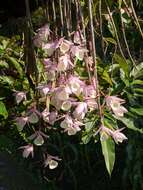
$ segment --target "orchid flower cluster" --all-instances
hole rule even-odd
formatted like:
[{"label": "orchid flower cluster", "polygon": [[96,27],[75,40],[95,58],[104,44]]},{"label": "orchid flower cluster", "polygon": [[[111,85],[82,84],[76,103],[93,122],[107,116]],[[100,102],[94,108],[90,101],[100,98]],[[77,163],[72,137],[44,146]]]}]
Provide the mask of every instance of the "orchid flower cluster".
[{"label": "orchid flower cluster", "polygon": [[[47,24],[39,30],[38,31],[34,38],[34,45],[42,50],[46,56],[43,60],[44,74],[45,81],[40,82],[36,89],[37,89],[40,95],[39,100],[40,103],[44,104],[41,110],[37,110],[36,106],[31,108],[28,112],[21,116],[16,118],[16,122],[19,129],[21,132],[25,127],[27,125],[32,125],[38,123],[40,119],[50,130],[56,122],[59,122],[60,129],[65,133],[70,136],[74,135],[83,129],[85,124],[84,120],[86,117],[87,113],[94,111],[98,109],[97,98],[97,91],[95,83],[95,78],[93,77],[91,81],[87,79],[83,79],[76,71],[76,66],[77,60],[84,62],[85,55],[88,55],[88,51],[85,47],[84,43],[84,39],[80,31],[73,32],[72,40],[67,40],[63,37],[55,40],[51,40],[50,36],[51,32]],[[125,101],[115,96],[106,96],[105,98],[107,107],[113,112],[116,117],[121,117],[128,111],[122,105]],[[112,137],[116,143],[121,142],[128,138],[120,132],[122,130],[112,130],[102,125],[99,129],[103,132]],[[43,145],[45,138],[49,137],[40,130],[33,133],[28,139],[38,146]],[[48,154],[47,158],[46,158],[44,163],[45,167],[49,166],[50,170],[56,168],[58,165],[59,158]],[[32,144],[21,147],[24,151],[23,152],[23,157],[27,158],[30,154],[33,156],[34,149]],[[20,104],[21,102],[26,100],[26,92],[16,92],[15,95],[17,104]],[[89,57],[89,64],[91,64],[91,57]]]}]

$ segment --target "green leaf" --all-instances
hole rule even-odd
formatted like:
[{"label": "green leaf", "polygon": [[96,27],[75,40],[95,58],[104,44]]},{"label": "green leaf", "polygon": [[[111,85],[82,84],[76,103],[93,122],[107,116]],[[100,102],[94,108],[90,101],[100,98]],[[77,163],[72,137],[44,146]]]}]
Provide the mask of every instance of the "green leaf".
[{"label": "green leaf", "polygon": [[6,56],[7,60],[14,66],[12,67],[16,67],[15,68],[19,74],[21,78],[23,75],[23,70],[20,64],[16,58],[12,57]]},{"label": "green leaf", "polygon": [[1,100],[0,103],[0,115],[1,115],[6,119],[8,117],[8,113],[6,109],[5,105]]},{"label": "green leaf", "polygon": [[103,141],[101,141],[102,151],[104,158],[107,170],[110,176],[111,176],[112,171],[113,171],[115,160],[115,142],[110,138],[107,139]]},{"label": "green leaf", "polygon": [[130,111],[138,115],[143,116],[143,108],[130,108]]},{"label": "green leaf", "polygon": [[127,61],[121,56],[117,54],[114,54],[114,58],[115,60],[120,66],[124,72],[126,76],[127,78],[129,74],[129,69]]},{"label": "green leaf", "polygon": [[121,117],[119,118],[116,117],[116,119],[122,122],[126,127],[130,129],[138,132],[143,133],[143,130],[138,128],[134,125],[134,121],[130,118]]},{"label": "green leaf", "polygon": [[104,38],[104,40],[107,44],[108,42],[113,44],[116,45],[117,44],[115,40],[114,39],[114,38],[113,38],[108,37]]},{"label": "green leaf", "polygon": [[130,76],[133,76],[134,78],[138,78],[142,76],[143,74],[143,62],[140,63],[140,64],[133,68],[130,74]]},{"label": "green leaf", "polygon": [[133,85],[143,85],[143,80],[135,80],[130,84]]},{"label": "green leaf", "polygon": [[107,71],[105,69],[104,72],[102,74],[102,78],[111,85],[112,85],[112,81]]},{"label": "green leaf", "polygon": [[12,86],[14,83],[14,79],[10,76],[0,76],[0,83],[10,85],[8,86]]}]

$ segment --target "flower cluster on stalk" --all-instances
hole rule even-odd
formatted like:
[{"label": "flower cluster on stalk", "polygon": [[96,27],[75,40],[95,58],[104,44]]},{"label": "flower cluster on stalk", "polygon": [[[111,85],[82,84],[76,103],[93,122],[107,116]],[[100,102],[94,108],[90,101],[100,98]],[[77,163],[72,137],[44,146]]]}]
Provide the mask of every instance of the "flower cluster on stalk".
[{"label": "flower cluster on stalk", "polygon": [[[90,81],[86,79],[81,78],[76,71],[76,64],[77,60],[84,62],[85,54],[88,55],[88,51],[83,43],[84,39],[80,31],[74,32],[70,40],[65,39],[64,37],[55,39],[50,36],[51,32],[48,25],[46,25],[37,31],[38,32],[34,38],[34,45],[39,48],[43,51],[45,56],[42,60],[43,65],[44,69],[44,77],[47,79],[43,82],[39,82],[39,84],[36,88],[40,95],[39,99],[42,98],[45,102],[45,107],[37,111],[36,107],[31,109],[23,116],[16,118],[16,122],[20,131],[22,131],[26,125],[38,123],[40,119],[46,126],[52,128],[53,125],[58,121],[60,129],[65,133],[70,136],[75,135],[84,128],[84,120],[87,114],[88,113],[98,109],[97,98],[98,95],[95,83],[96,78],[93,77]],[[115,116],[121,117],[128,111],[122,105],[125,101],[115,96],[106,96],[105,99],[107,107],[113,112]],[[112,137],[116,143],[121,142],[127,138],[124,134],[120,132],[122,130],[112,130],[105,126],[98,127],[100,132],[105,134]],[[35,145],[40,146],[44,143],[44,139],[49,137],[40,130],[34,132],[28,139],[34,143]],[[60,159],[57,157],[52,156],[48,154],[48,155],[44,163],[45,167],[49,166],[50,170],[56,168]],[[34,150],[33,145],[29,144],[29,145],[21,147],[24,151],[22,156],[27,158],[31,153],[32,157],[34,154]],[[16,100],[18,104],[26,99],[26,92],[16,92]],[[91,63],[91,57],[89,57],[89,68]],[[101,140],[105,140],[102,137]]]}]

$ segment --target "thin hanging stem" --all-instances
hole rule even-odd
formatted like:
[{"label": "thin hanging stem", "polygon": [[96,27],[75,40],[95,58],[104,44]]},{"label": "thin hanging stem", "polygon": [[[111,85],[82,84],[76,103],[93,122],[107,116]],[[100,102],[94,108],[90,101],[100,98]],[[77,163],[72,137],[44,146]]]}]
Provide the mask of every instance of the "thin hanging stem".
[{"label": "thin hanging stem", "polygon": [[99,19],[100,25],[99,23],[100,28],[101,40],[101,45],[104,56],[105,56],[104,45],[103,31],[103,30],[102,26],[103,28],[102,20],[102,0],[100,0],[99,3]]},{"label": "thin hanging stem", "polygon": [[64,24],[63,15],[62,4],[61,0],[59,0],[59,4],[60,12],[61,26],[61,36],[63,36],[63,32]]},{"label": "thin hanging stem", "polygon": [[139,23],[138,20],[135,10],[133,5],[133,1],[131,0],[130,1],[131,7],[135,21],[136,21],[136,24],[139,30],[142,37],[143,39],[143,32]]},{"label": "thin hanging stem", "polygon": [[90,23],[91,36],[92,44],[92,53],[94,64],[94,70],[95,84],[97,96],[97,101],[99,113],[101,124],[103,124],[103,118],[101,106],[100,99],[99,85],[98,80],[97,65],[96,58],[96,54],[95,39],[94,33],[93,20],[92,8],[92,4],[91,0],[88,0],[89,17]]},{"label": "thin hanging stem", "polygon": [[57,30],[56,17],[56,13],[55,4],[54,0],[52,0],[52,4],[53,14],[53,18],[55,31],[55,35],[57,35],[57,32],[58,28]]},{"label": "thin hanging stem", "polygon": [[[112,23],[112,26],[114,30],[117,41],[118,46],[121,54],[125,61],[127,60],[126,59],[122,50],[119,38],[117,30],[115,25],[114,20],[111,13],[110,9],[106,1],[107,10],[109,15],[109,17]],[[128,62],[126,62],[126,63],[127,63]]]},{"label": "thin hanging stem", "polygon": [[125,25],[124,25],[121,13],[120,11],[121,22],[123,35],[124,40],[127,50],[129,56],[134,66],[136,67],[136,63],[135,63],[131,54],[130,51],[127,40],[125,32]]}]

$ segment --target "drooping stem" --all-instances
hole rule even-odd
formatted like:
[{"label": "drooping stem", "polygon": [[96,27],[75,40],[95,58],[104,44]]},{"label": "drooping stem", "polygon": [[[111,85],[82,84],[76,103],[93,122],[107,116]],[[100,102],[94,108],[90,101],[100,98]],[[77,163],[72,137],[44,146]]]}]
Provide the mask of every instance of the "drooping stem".
[{"label": "drooping stem", "polygon": [[99,3],[99,19],[100,25],[99,23],[100,28],[101,40],[101,47],[104,55],[105,57],[104,44],[103,31],[103,30],[102,26],[103,28],[102,20],[102,0],[100,0]]},{"label": "drooping stem", "polygon": [[136,21],[136,24],[143,39],[143,32],[139,23],[135,10],[133,5],[133,1],[131,0],[130,1],[131,7],[135,21]]},{"label": "drooping stem", "polygon": [[91,0],[88,0],[88,5],[89,15],[91,35],[92,47],[92,54],[94,65],[94,69],[95,85],[97,97],[97,101],[99,113],[101,124],[103,123],[103,118],[101,105],[100,98],[99,84],[98,80],[97,65],[96,58],[96,54],[95,39],[94,33],[93,20],[92,8],[92,4]]},{"label": "drooping stem", "polygon": [[128,54],[130,58],[130,59],[135,67],[136,67],[136,65],[135,61],[134,61],[132,56],[130,52],[130,51],[127,40],[125,30],[125,24],[123,23],[123,19],[120,11],[121,22],[122,28],[122,30],[123,36],[126,47]]},{"label": "drooping stem", "polygon": [[59,0],[59,5],[60,13],[61,27],[61,36],[63,36],[63,32],[64,24],[63,15],[62,4],[61,0]]}]

